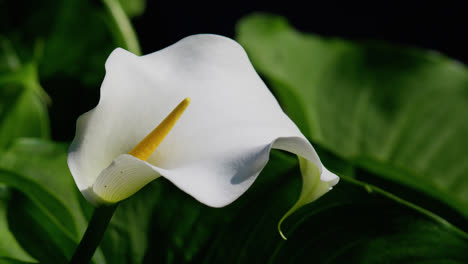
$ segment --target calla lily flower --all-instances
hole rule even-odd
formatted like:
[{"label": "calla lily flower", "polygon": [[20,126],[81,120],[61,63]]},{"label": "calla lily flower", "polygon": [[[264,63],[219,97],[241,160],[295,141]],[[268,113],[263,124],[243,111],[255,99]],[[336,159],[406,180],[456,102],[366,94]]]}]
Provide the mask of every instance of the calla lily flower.
[{"label": "calla lily flower", "polygon": [[127,198],[158,177],[166,178],[182,190],[208,206],[221,207],[233,202],[249,188],[267,163],[272,148],[291,152],[299,156],[303,180],[303,187],[299,200],[289,213],[321,196],[338,182],[338,177],[324,167],[314,149],[294,123],[290,120],[254,69],[242,47],[236,42],[226,37],[203,34],[188,37],[163,50],[144,56],[138,56],[119,48],[113,51],[105,64],[106,74],[101,89],[101,97],[97,106],[80,117],[77,122],[76,135],[69,150],[68,164],[77,186],[89,202],[95,205],[115,203]]}]

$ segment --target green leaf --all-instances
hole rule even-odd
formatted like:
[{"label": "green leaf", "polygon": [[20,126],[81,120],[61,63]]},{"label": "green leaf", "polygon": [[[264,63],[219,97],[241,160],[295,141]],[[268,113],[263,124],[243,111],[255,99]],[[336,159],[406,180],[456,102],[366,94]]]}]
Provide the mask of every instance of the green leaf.
[{"label": "green leaf", "polygon": [[[81,81],[82,85],[90,85],[101,82],[104,71],[104,63],[107,57],[116,46],[112,40],[112,36],[106,24],[105,14],[104,10],[97,7],[90,1],[82,1],[73,0],[69,1],[50,1],[50,6],[54,6],[52,10],[58,8],[56,12],[50,12],[49,14],[53,19],[53,25],[44,27],[50,30],[49,34],[39,36],[34,40],[43,39],[44,43],[44,47],[40,65],[41,78],[46,79],[62,77],[74,78]],[[69,86],[56,87],[56,89],[64,89]]]},{"label": "green leaf", "polygon": [[20,192],[16,192],[11,198],[8,208],[8,217],[9,227],[18,242],[36,259],[43,263],[66,263],[73,253],[77,244],[74,236],[66,230],[66,226],[59,222],[61,219],[59,215],[56,211],[50,212],[48,203],[42,204],[33,201]]},{"label": "green leaf", "polygon": [[36,262],[29,262],[15,259],[4,257],[0,257],[0,264],[27,264],[38,263]]},{"label": "green leaf", "polygon": [[[73,229],[68,230],[73,233],[77,233],[77,230],[84,230],[87,225],[86,220],[81,212],[81,207],[79,199],[81,195],[77,189],[72,176],[69,171],[67,163],[67,154],[68,144],[56,143],[43,140],[23,138],[14,142],[8,150],[4,152],[0,158],[0,167],[19,174],[24,178],[33,181],[43,189],[54,196],[66,209],[72,215],[71,219],[64,219],[66,226]],[[25,191],[27,189],[18,185],[19,190]]]},{"label": "green leaf", "polygon": [[18,137],[36,137],[45,138],[49,137],[49,121],[46,104],[47,96],[39,84],[37,73],[37,67],[34,62],[22,63],[13,49],[10,42],[0,37],[0,150],[5,148]]},{"label": "green leaf", "polygon": [[45,176],[53,173],[57,174],[57,166],[53,164],[55,159],[60,158],[53,155],[52,162],[46,163],[48,150],[39,145],[39,141],[32,139],[26,140],[22,139],[14,143],[0,158],[0,182],[21,192],[9,197],[8,216],[8,225],[15,238],[28,253],[38,260],[45,263],[64,263],[73,252],[76,245],[77,233],[75,220],[66,207],[56,196],[61,187],[57,182]]},{"label": "green leaf", "polygon": [[[137,55],[141,55],[141,52],[138,40],[135,32],[127,16],[126,12],[130,12],[134,10],[124,10],[124,8],[128,8],[130,6],[122,6],[122,0],[101,0],[107,9],[110,20],[112,21],[111,28],[114,34],[115,40],[125,49]],[[139,1],[133,1],[136,3]]]},{"label": "green leaf", "polygon": [[[9,225],[15,237],[26,250],[37,259],[45,263],[54,263],[70,257],[83,234],[92,211],[92,207],[83,197],[77,189],[66,162],[68,145],[34,139],[18,139],[0,158],[0,168],[7,170],[4,175],[0,174],[0,181],[20,191],[26,195],[16,194],[10,200],[10,208],[8,212],[10,218]],[[94,259],[95,263],[142,263],[147,247],[147,230],[149,229],[154,203],[159,200],[158,189],[151,185],[120,204],[105,235],[103,242]],[[48,243],[37,243],[40,237]],[[17,222],[13,219],[25,219]]]},{"label": "green leaf", "polygon": [[[34,261],[34,259],[26,252],[23,249],[18,243],[13,235],[10,231],[8,227],[7,214],[7,197],[9,197],[9,191],[4,187],[0,187],[0,238],[0,264],[3,261],[12,261],[14,259],[20,261]],[[4,262],[9,263],[11,262]]]},{"label": "green leaf", "polygon": [[[312,259],[318,263],[465,263],[468,259],[465,252],[468,248],[468,235],[460,232],[452,226],[433,218],[429,217],[399,203],[390,200],[379,192],[367,192],[365,186],[357,186],[347,182],[343,182],[322,199],[312,204],[290,219],[291,227],[288,241],[277,243],[269,260],[273,263],[295,262],[297,260]],[[252,255],[254,250],[249,250]]]},{"label": "green leaf", "polygon": [[[82,86],[96,86],[101,82],[104,75],[104,62],[112,50],[118,46],[139,53],[138,43],[135,38],[133,30],[118,0],[106,0],[101,4],[95,1],[85,0],[72,0],[68,1],[48,0],[39,2],[28,0],[20,3],[12,2],[0,2],[0,19],[3,37],[12,43],[17,50],[21,61],[35,60],[39,66],[41,81],[45,82],[47,90],[52,90],[51,84],[54,89],[63,89],[71,85],[60,82],[66,77],[68,82],[77,82]],[[144,10],[144,1],[124,1],[126,10],[133,15],[136,15]],[[23,19],[16,19],[20,13]],[[108,2],[113,3],[110,8]],[[128,35],[133,39],[129,40]]]},{"label": "green leaf", "polygon": [[[42,188],[35,182],[12,172],[0,168],[0,183],[7,185],[21,191],[25,195],[13,195],[10,199],[8,207],[8,224],[11,231],[17,240],[27,252],[40,261],[57,261],[60,263],[66,260],[65,256],[72,253],[70,251],[74,249],[73,239],[76,232],[73,225],[70,225],[73,221],[72,217],[60,202],[52,195]],[[48,241],[44,245],[39,241]]]},{"label": "green leaf", "polygon": [[144,0],[119,0],[120,4],[127,15],[127,16],[131,18],[141,16],[144,12],[146,5],[146,1]]},{"label": "green leaf", "polygon": [[[0,158],[0,182],[11,188],[17,190],[12,197],[7,197],[9,201],[8,212],[8,226],[15,238],[26,251],[42,263],[62,263],[67,261],[73,253],[86,227],[87,222],[81,209],[83,204],[86,210],[91,207],[84,199],[77,189],[66,163],[67,151],[67,145],[35,139],[18,139]],[[105,263],[102,254],[99,250],[93,259],[97,263]]]},{"label": "green leaf", "polygon": [[[281,17],[266,15],[253,15],[242,20],[238,26],[238,40],[246,49],[255,67],[268,81],[287,112],[306,135],[316,144],[333,153],[347,168],[344,174],[386,188],[393,193],[453,221],[466,228],[468,215],[468,151],[468,122],[464,121],[468,115],[468,70],[461,64],[436,53],[378,43],[364,43],[358,44],[343,40],[323,38],[310,34],[301,33],[295,30]],[[438,199],[464,216],[463,220],[449,209],[433,205]],[[413,195],[416,191],[422,195]]]}]

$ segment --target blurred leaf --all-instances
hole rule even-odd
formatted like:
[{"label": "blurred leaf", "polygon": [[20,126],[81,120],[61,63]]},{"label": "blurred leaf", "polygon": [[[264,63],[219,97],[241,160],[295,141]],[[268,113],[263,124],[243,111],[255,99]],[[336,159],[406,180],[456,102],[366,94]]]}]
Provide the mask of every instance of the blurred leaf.
[{"label": "blurred leaf", "polygon": [[15,139],[21,137],[38,137],[45,138],[49,137],[49,120],[45,102],[47,98],[39,83],[37,73],[37,67],[35,63],[31,62],[24,64],[20,61],[10,42],[0,37],[0,150],[5,148]]},{"label": "blurred leaf", "polygon": [[[53,154],[46,155],[52,146],[48,146],[49,150],[44,149],[45,146],[39,144],[39,140],[18,140],[0,157],[0,182],[21,192],[11,196],[8,208],[8,225],[15,238],[29,254],[43,263],[64,263],[74,250],[78,234],[73,216],[63,203],[55,195],[64,189],[60,184],[60,176],[54,180],[50,176],[58,173],[53,161],[60,157]],[[45,162],[52,157],[52,162]],[[44,177],[49,174],[49,178]]]},{"label": "blurred leaf", "polygon": [[[92,207],[84,201],[82,195],[78,191],[66,164],[67,150],[67,145],[35,139],[18,139],[0,158],[0,182],[18,191],[9,199],[8,224],[16,239],[27,252],[43,263],[61,263],[68,260],[73,252],[87,225],[87,221],[82,212],[82,202],[88,210]],[[102,254],[99,250],[94,259],[95,263],[105,263]]]},{"label": "blurred leaf", "polygon": [[[19,139],[0,158],[0,167],[18,173],[16,177],[4,179],[4,183],[11,187],[15,187],[27,195],[16,194],[11,200],[9,213],[10,217],[10,225],[16,238],[25,249],[40,261],[47,263],[53,263],[71,256],[87,225],[86,218],[90,218],[93,208],[83,197],[77,189],[66,162],[67,152],[67,145],[63,144],[34,139]],[[96,263],[141,263],[147,247],[147,233],[150,223],[153,205],[160,197],[154,186],[150,185],[130,198],[120,204],[105,235],[101,247],[94,259]],[[36,243],[39,236],[48,243]],[[13,221],[21,218],[25,221]],[[34,233],[30,230],[34,226]]]},{"label": "blurred leaf", "polygon": [[[53,138],[60,140],[71,140],[74,130],[74,122],[79,115],[96,105],[99,95],[99,87],[105,73],[104,64],[109,54],[118,46],[140,54],[139,44],[131,24],[121,6],[119,0],[71,0],[67,1],[51,0],[38,1],[26,0],[24,1],[0,1],[0,40],[5,39],[15,50],[16,56],[19,62],[28,62],[33,61],[37,66],[36,72],[41,83],[52,99],[50,106],[50,117],[52,126]],[[0,69],[15,62],[10,56],[4,56],[0,51]],[[136,6],[144,5],[144,1],[131,1],[128,12],[137,12]],[[77,95],[87,100],[76,100]]]},{"label": "blurred leaf", "polygon": [[[128,49],[125,40],[120,37],[120,28],[115,28],[113,13],[108,11],[99,1],[85,0],[77,0],[61,1],[55,0],[37,1],[28,0],[19,2],[5,1],[0,3],[0,32],[13,43],[15,47],[19,47],[23,59],[29,59],[34,55],[39,61],[41,80],[50,78],[54,76],[63,76],[72,77],[81,81],[86,85],[95,85],[101,82],[104,72],[104,63],[107,57],[113,49],[119,46]],[[137,15],[144,11],[145,4],[143,0],[135,1],[114,1],[119,9],[119,3],[126,3],[123,7],[130,15]],[[38,44],[43,46],[35,55],[34,50]],[[125,25],[131,28],[124,29],[132,31],[131,25]]]},{"label": "blurred leaf", "polygon": [[13,258],[19,261],[28,261],[33,262],[34,260],[28,253],[23,250],[16,240],[13,235],[10,231],[8,227],[7,218],[7,198],[9,195],[8,190],[4,187],[0,187],[0,250],[0,263],[8,263],[13,262]]},{"label": "blurred leaf", "polygon": [[43,263],[66,263],[73,253],[77,244],[75,236],[67,232],[65,226],[58,222],[61,218],[58,216],[56,211],[50,212],[47,208],[50,204],[42,204],[34,202],[20,192],[16,192],[11,199],[8,208],[8,217],[9,227],[18,242],[36,259]]},{"label": "blurred leaf", "polygon": [[29,262],[15,259],[4,257],[0,257],[0,264],[25,264],[38,263],[36,262]]},{"label": "blurred leaf", "polygon": [[146,1],[144,0],[119,0],[120,3],[122,7],[125,12],[130,18],[139,16],[143,14],[146,6]]},{"label": "blurred leaf", "polygon": [[79,200],[81,195],[77,189],[66,163],[68,146],[67,144],[51,142],[43,140],[22,138],[16,141],[11,146],[0,158],[0,167],[20,174],[25,178],[34,181],[49,193],[54,195],[56,199],[62,203],[73,216],[73,220],[67,219],[67,226],[75,228],[74,234],[78,230],[84,230],[87,225],[86,220],[81,212],[81,206]]},{"label": "blurred leaf", "polygon": [[[338,39],[327,39],[295,31],[283,18],[269,15],[253,15],[242,20],[238,26],[238,40],[246,49],[257,70],[265,76],[287,112],[306,135],[315,143],[334,153],[348,168],[345,174],[367,182],[382,186],[398,196],[403,197],[457,223],[466,230],[468,214],[468,139],[468,122],[464,122],[468,114],[468,72],[465,66],[436,53],[375,43],[356,44]],[[447,204],[463,215],[464,220],[446,208]],[[445,206],[435,206],[438,200],[444,201]],[[415,190],[422,195],[414,195]]]},{"label": "blurred leaf", "polygon": [[[55,75],[73,77],[85,83],[95,83],[101,81],[104,71],[104,61],[114,47],[111,36],[106,26],[104,18],[104,9],[89,1],[80,1],[76,0],[66,1],[49,0],[40,2],[27,0],[19,2],[6,1],[1,3],[0,14],[4,34],[7,39],[12,42],[14,46],[19,48],[20,59],[29,60],[34,55],[38,61],[40,72],[41,80],[48,79]],[[38,45],[43,45],[43,47],[34,54],[34,48]],[[22,18],[18,19],[20,13]]]},{"label": "blurred leaf", "polygon": [[102,0],[102,2],[107,9],[108,19],[111,23],[109,23],[110,28],[113,33],[114,38],[117,43],[123,48],[137,55],[141,55],[141,51],[137,36],[130,22],[126,12],[131,10],[124,10],[120,0]]},{"label": "blurred leaf", "polygon": [[46,191],[35,182],[15,173],[0,168],[0,183],[7,185],[21,191],[24,195],[15,195],[10,198],[8,209],[8,224],[11,231],[14,235],[16,239],[27,252],[40,261],[44,262],[48,261],[62,263],[67,253],[74,249],[73,238],[77,237],[73,225],[70,225],[73,221],[72,217],[62,204],[51,194]]}]

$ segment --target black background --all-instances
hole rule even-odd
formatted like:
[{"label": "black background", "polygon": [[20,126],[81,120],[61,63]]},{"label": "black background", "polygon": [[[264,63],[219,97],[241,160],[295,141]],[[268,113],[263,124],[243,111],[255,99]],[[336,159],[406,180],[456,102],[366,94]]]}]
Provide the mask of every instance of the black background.
[{"label": "black background", "polygon": [[309,32],[332,37],[338,37],[354,40],[379,40],[416,47],[430,49],[438,51],[467,64],[468,60],[468,43],[467,39],[468,11],[462,1],[408,1],[404,2],[394,1],[357,2],[353,1],[231,1],[206,2],[198,1],[154,1],[148,0],[145,14],[133,20],[144,53],[149,53],[165,47],[188,35],[199,33],[215,33],[231,37],[235,37],[235,25],[240,18],[254,12],[265,12],[285,16],[295,28],[305,32]]}]

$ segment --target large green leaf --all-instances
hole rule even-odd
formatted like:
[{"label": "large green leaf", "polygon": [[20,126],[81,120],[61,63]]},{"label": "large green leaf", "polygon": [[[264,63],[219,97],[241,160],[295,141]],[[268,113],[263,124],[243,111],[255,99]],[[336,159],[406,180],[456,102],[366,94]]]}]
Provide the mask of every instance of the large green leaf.
[{"label": "large green leaf", "polygon": [[[29,254],[42,263],[66,263],[73,253],[76,246],[76,236],[68,232],[65,225],[59,222],[63,213],[49,210],[49,204],[45,203],[38,203],[30,199],[19,191],[12,195],[8,208],[8,216],[9,228],[14,235],[16,239]],[[61,210],[63,208],[55,208]]]},{"label": "large green leaf", "polygon": [[[304,34],[295,30],[281,17],[266,15],[253,15],[242,20],[238,26],[238,40],[246,49],[257,70],[266,78],[287,112],[306,135],[315,143],[335,154],[348,167],[345,174],[386,188],[391,192],[455,222],[464,228],[468,228],[468,156],[468,122],[464,122],[468,114],[468,69],[461,64],[434,52],[376,43],[354,43],[337,39],[322,38],[311,34]],[[442,206],[434,206],[439,199],[462,215],[464,219]],[[413,196],[414,190],[423,196]]]},{"label": "large green leaf", "polygon": [[5,262],[10,260],[15,259],[19,261],[35,261],[28,253],[24,251],[16,240],[14,236],[10,231],[8,227],[7,216],[7,200],[9,196],[9,191],[5,188],[1,188],[0,191],[0,245],[0,263],[2,263],[2,259],[5,259]]},{"label": "large green leaf", "polygon": [[[52,146],[40,145],[38,140],[17,140],[0,158],[0,183],[18,191],[14,195],[8,198],[8,225],[15,238],[28,253],[38,260],[45,263],[50,262],[62,263],[67,261],[68,257],[72,254],[75,247],[78,235],[75,218],[58,196],[63,193],[63,181],[59,177],[49,177],[57,175],[56,160],[60,159],[59,152],[56,147],[51,153]],[[44,177],[48,174],[49,178]],[[71,201],[66,200],[69,204]]]},{"label": "large green leaf", "polygon": [[[289,230],[289,240],[276,243],[272,254],[268,256],[269,262],[274,263],[297,262],[308,259],[318,263],[465,263],[468,259],[466,252],[468,248],[468,236],[439,219],[430,217],[394,201],[389,200],[387,196],[377,192],[368,192],[364,186],[355,185],[344,181],[332,192],[315,203],[307,207],[291,219],[292,226]],[[250,248],[250,255],[254,254],[255,250]]]},{"label": "large green leaf", "polygon": [[[18,139],[0,157],[0,182],[20,191],[9,199],[9,225],[14,237],[6,229],[5,232],[11,236],[0,239],[0,256],[14,257],[18,259],[22,255],[2,254],[1,246],[6,245],[6,251],[21,249],[17,244],[3,244],[3,240],[9,239],[13,241],[18,240],[23,248],[38,260],[45,263],[53,263],[66,261],[72,254],[87,225],[87,220],[91,215],[93,208],[83,197],[77,189],[66,162],[68,145],[64,144],[35,139]],[[147,247],[147,232],[153,212],[154,203],[161,198],[159,194],[158,184],[147,187],[130,198],[120,204],[105,235],[103,242],[94,259],[95,263],[142,263]],[[46,242],[37,243],[39,239]],[[0,224],[5,220],[0,218]]]},{"label": "large green leaf", "polygon": [[[68,220],[61,216],[70,232],[76,234],[78,230],[84,230],[86,227],[86,220],[81,212],[80,197],[76,195],[78,191],[66,163],[68,144],[56,143],[42,140],[25,138],[15,141],[8,150],[4,152],[0,158],[0,168],[6,169],[21,175],[22,178],[32,181],[53,196],[61,203],[72,216]],[[26,186],[18,185],[13,185],[23,191],[27,191]],[[45,197],[41,193],[38,198]]]},{"label": "large green leaf", "polygon": [[[21,191],[25,195],[14,195],[9,197],[8,214],[8,224],[9,228],[23,248],[35,258],[42,262],[53,261],[59,261],[59,263],[66,261],[66,256],[70,254],[74,248],[74,240],[76,232],[73,225],[73,220],[70,214],[58,200],[35,182],[15,173],[0,168],[0,183],[7,185]],[[36,246],[41,245],[41,241],[45,241],[42,245],[44,248]]]},{"label": "large green leaf", "polygon": [[[8,227],[13,236],[25,250],[41,263],[64,263],[71,257],[79,240],[84,232],[87,222],[81,209],[84,199],[78,191],[66,164],[67,145],[35,139],[18,139],[0,157],[0,183],[4,184],[14,190],[14,195],[5,197],[8,201]],[[102,254],[99,250],[94,259],[96,263],[105,263]],[[87,209],[91,206],[86,203]]]}]

